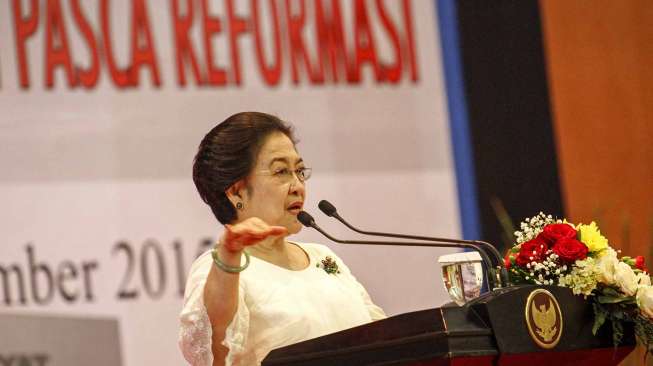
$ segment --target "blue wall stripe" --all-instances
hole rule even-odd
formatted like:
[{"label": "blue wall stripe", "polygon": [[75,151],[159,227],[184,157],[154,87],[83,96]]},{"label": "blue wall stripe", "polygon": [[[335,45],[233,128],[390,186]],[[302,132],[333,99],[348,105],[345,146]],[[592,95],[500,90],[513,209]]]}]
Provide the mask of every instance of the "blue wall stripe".
[{"label": "blue wall stripe", "polygon": [[473,157],[469,127],[462,68],[460,54],[460,47],[458,35],[458,26],[455,0],[434,0],[436,5],[438,22],[441,40],[446,90],[448,105],[450,126],[458,190],[458,196],[463,236],[466,239],[480,239],[481,229],[480,225]]}]

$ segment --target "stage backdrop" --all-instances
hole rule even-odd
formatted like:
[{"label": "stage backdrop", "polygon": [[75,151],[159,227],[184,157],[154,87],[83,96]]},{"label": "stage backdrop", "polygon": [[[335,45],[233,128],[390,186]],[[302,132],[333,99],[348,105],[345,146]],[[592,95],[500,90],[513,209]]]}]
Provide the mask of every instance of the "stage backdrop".
[{"label": "stage backdrop", "polygon": [[[59,355],[63,351],[93,349],[97,359],[107,353],[118,354],[123,365],[182,365],[176,342],[185,275],[194,257],[214,244],[222,229],[197,194],[191,178],[192,160],[199,141],[209,129],[233,113],[252,110],[270,112],[293,124],[301,141],[297,148],[315,172],[308,185],[306,207],[325,229],[342,238],[354,236],[316,210],[319,199],[330,199],[343,215],[362,228],[461,238],[460,219],[436,11],[431,1],[273,1],[34,0],[0,2],[0,233],[0,308],[3,315],[14,315],[15,328],[0,330],[0,356],[50,365],[72,364]],[[327,244],[344,259],[389,315],[441,305],[446,299],[436,258],[448,250],[339,246],[306,229],[293,239]],[[105,337],[82,336],[97,326]],[[45,344],[25,329],[40,329]]]}]

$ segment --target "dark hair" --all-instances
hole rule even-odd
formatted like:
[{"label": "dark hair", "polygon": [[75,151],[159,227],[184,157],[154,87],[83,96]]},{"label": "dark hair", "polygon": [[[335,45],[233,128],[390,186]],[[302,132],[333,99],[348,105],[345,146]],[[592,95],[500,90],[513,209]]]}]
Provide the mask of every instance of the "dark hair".
[{"label": "dark hair", "polygon": [[194,160],[193,171],[193,179],[196,187],[203,201],[207,203],[220,223],[225,224],[231,223],[237,218],[236,209],[226,196],[226,190],[235,183],[249,175],[252,170],[259,152],[266,138],[271,134],[277,132],[282,133],[296,143],[293,133],[293,128],[287,123],[274,116],[259,112],[241,112],[231,116],[208,132],[201,142]]}]

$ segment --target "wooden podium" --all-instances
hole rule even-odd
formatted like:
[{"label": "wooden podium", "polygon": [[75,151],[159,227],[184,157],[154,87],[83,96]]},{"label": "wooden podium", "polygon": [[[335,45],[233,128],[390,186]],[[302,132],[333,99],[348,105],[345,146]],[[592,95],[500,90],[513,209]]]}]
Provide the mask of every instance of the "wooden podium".
[{"label": "wooden podium", "polygon": [[[495,290],[461,307],[453,305],[403,314],[274,350],[263,361],[262,366],[293,365],[329,366],[392,365],[438,366],[442,365],[473,366],[481,365],[522,366],[567,365],[582,366],[616,365],[632,351],[635,345],[634,329],[626,329],[622,344],[617,348],[613,347],[610,323],[606,324],[596,336],[592,335],[593,313],[591,305],[580,296],[573,295],[569,289],[551,286],[537,286],[527,285]],[[555,330],[560,329],[556,345],[545,348],[531,335],[534,331],[542,334],[542,329],[527,324],[527,308],[542,309],[540,318],[548,313],[552,314],[553,305],[527,305],[536,290],[547,290],[558,303],[560,316],[549,328]]]}]

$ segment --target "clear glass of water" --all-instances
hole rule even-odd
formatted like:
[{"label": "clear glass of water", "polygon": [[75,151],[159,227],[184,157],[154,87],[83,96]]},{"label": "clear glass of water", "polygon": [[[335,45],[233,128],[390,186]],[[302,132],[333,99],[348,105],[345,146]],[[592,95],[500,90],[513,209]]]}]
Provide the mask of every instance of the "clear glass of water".
[{"label": "clear glass of water", "polygon": [[451,299],[457,304],[461,306],[471,300],[480,296],[483,283],[483,269],[480,255],[476,252],[465,252],[446,255],[439,257],[438,261],[441,266],[444,285]]}]

